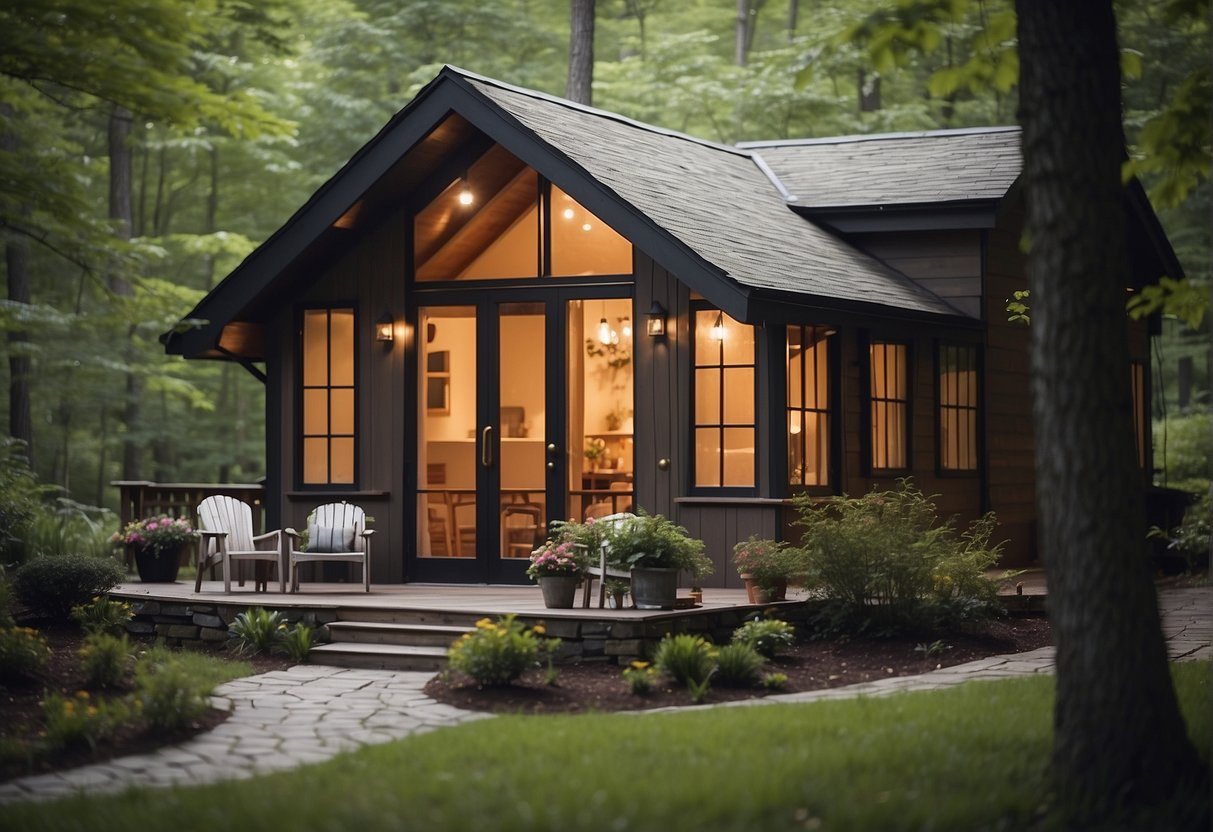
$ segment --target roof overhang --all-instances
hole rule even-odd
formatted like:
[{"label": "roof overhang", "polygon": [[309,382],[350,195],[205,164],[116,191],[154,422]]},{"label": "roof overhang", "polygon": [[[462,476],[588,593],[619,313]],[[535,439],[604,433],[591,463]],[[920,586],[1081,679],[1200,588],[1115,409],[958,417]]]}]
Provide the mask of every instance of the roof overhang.
[{"label": "roof overhang", "polygon": [[841,206],[805,206],[789,200],[789,207],[796,212],[842,234],[878,232],[955,230],[962,229],[989,229],[995,226],[1001,199],[984,199],[935,203]]}]

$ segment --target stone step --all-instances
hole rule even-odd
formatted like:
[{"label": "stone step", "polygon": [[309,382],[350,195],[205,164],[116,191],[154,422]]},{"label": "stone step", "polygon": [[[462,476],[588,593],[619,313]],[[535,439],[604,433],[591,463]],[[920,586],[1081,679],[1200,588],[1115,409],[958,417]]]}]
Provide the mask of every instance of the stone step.
[{"label": "stone step", "polygon": [[340,642],[313,647],[310,654],[310,663],[350,668],[437,672],[447,667],[446,648],[430,646],[412,646],[388,644],[368,644],[348,642]]},{"label": "stone step", "polygon": [[368,621],[336,621],[327,625],[332,641],[337,643],[388,644],[410,646],[429,646],[447,648],[462,635],[474,631],[473,627],[466,627],[432,624],[404,624]]},{"label": "stone step", "polygon": [[476,612],[456,612],[428,609],[402,609],[343,607],[336,610],[336,620],[341,621],[354,621],[368,623],[376,623],[473,628],[476,621],[486,617],[497,618],[495,614]]}]

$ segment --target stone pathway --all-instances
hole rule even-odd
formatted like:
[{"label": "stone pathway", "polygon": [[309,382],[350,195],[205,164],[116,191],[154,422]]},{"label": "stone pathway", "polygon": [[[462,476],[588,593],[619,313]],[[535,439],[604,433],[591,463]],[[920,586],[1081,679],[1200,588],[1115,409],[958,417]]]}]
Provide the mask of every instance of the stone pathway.
[{"label": "stone pathway", "polygon": [[[232,717],[211,732],[159,751],[65,771],[23,778],[0,785],[0,803],[53,799],[76,793],[116,793],[133,786],[191,785],[246,777],[323,761],[345,751],[490,716],[447,706],[425,696],[422,690],[431,673],[359,670],[302,664],[290,669],[232,681],[216,689],[215,705],[232,709]],[[885,695],[899,691],[939,689],[975,679],[993,679],[1052,672],[1054,648],[1044,648],[1026,653],[991,657],[917,676],[896,677],[839,688],[777,695],[716,706],[756,706],[778,702],[806,702],[862,695]],[[1164,590],[1159,597],[1170,655],[1177,660],[1213,660],[1213,589]]]}]

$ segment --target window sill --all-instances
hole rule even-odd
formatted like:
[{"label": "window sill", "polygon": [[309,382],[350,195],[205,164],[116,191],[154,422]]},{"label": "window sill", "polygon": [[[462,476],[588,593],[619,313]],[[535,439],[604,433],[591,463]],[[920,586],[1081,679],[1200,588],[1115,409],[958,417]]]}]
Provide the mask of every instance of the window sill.
[{"label": "window sill", "polygon": [[327,498],[341,499],[354,498],[364,500],[390,499],[391,491],[381,490],[342,490],[319,488],[315,490],[291,491],[285,492],[284,496],[290,499],[304,499]]},{"label": "window sill", "polygon": [[754,506],[783,506],[790,501],[780,498],[773,498],[738,496],[722,496],[718,497],[704,496],[688,496],[676,498],[673,502],[677,505],[731,505]]}]

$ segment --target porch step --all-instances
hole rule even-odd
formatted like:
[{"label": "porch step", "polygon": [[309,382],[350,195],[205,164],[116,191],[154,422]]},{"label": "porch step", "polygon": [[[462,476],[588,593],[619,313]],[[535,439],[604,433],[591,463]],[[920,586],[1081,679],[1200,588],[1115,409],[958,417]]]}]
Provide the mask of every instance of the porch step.
[{"label": "porch step", "polygon": [[336,642],[312,647],[310,661],[315,664],[362,669],[404,670],[438,672],[446,667],[446,648],[431,646],[411,646],[392,644],[373,644],[349,642]]},{"label": "porch step", "polygon": [[470,627],[430,624],[406,624],[371,621],[352,621],[340,620],[329,623],[328,628],[333,642],[348,643],[414,646],[429,646],[447,648],[458,638],[474,629]]},{"label": "porch step", "polygon": [[[336,612],[338,622],[355,622],[382,624],[395,624],[434,627],[473,628],[477,620],[486,617],[496,617],[495,614],[479,612],[452,612],[443,610],[346,607],[339,607]],[[451,638],[457,637],[459,633]]]}]

